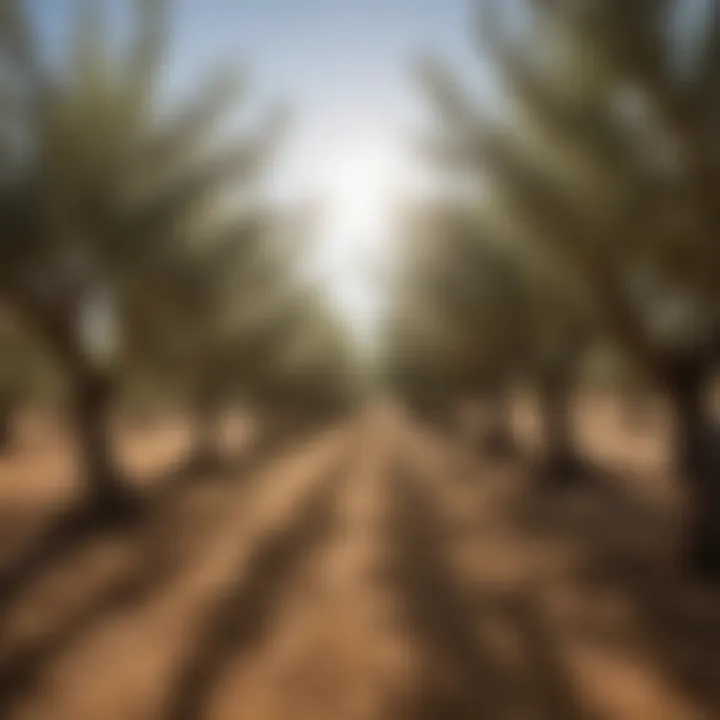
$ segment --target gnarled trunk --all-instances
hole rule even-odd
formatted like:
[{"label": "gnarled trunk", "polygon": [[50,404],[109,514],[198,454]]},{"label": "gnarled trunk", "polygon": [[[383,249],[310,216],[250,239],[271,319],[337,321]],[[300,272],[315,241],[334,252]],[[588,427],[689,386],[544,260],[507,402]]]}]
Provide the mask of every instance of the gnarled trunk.
[{"label": "gnarled trunk", "polygon": [[679,467],[687,485],[689,512],[687,535],[687,561],[689,569],[698,575],[720,579],[720,455],[718,426],[707,407],[703,393],[703,382],[693,380],[676,384],[671,396],[676,412],[676,448]]},{"label": "gnarled trunk", "polygon": [[304,416],[296,406],[278,404],[265,408],[261,415],[259,440],[257,446],[257,451],[262,452],[281,443],[293,433],[302,427],[310,424],[314,421],[308,415]]},{"label": "gnarled trunk", "polygon": [[431,411],[433,426],[442,434],[454,439],[458,432],[458,420],[456,407],[454,401],[448,398],[441,398],[434,403]]},{"label": "gnarled trunk", "polygon": [[485,422],[481,431],[480,444],[481,451],[493,457],[500,458],[510,457],[515,451],[516,447],[512,426],[510,399],[507,390],[499,384],[486,391],[483,395],[483,413]]},{"label": "gnarled trunk", "polygon": [[71,394],[71,416],[76,435],[77,450],[82,468],[85,494],[94,511],[110,517],[125,516],[136,509],[135,497],[123,482],[112,455],[109,420],[113,388],[111,378],[96,367],[88,357],[78,334],[79,300],[80,294],[64,303],[47,302],[39,299],[20,285],[10,283],[11,287],[5,290],[14,311],[33,328],[45,342],[66,374]]},{"label": "gnarled trunk", "polygon": [[543,430],[544,449],[541,465],[541,477],[544,485],[556,487],[574,485],[586,476],[586,467],[577,450],[573,429],[571,384],[564,378],[545,378],[540,382],[539,393],[540,416]]},{"label": "gnarled trunk", "polygon": [[219,402],[213,388],[206,387],[200,390],[196,398],[194,409],[194,445],[193,456],[191,461],[194,467],[199,470],[212,470],[218,466],[221,458],[220,441]]},{"label": "gnarled trunk", "polygon": [[8,454],[13,448],[13,425],[14,409],[12,401],[7,398],[0,397],[0,456]]},{"label": "gnarled trunk", "polygon": [[99,374],[90,372],[80,374],[76,377],[73,389],[74,393],[72,411],[87,497],[94,509],[103,514],[114,515],[126,513],[131,503],[131,494],[123,482],[113,457],[109,423],[109,415],[111,403],[111,388],[108,379]]},{"label": "gnarled trunk", "polygon": [[438,396],[437,395],[414,398],[413,409],[415,416],[434,430],[444,435],[453,435],[457,430],[457,421],[454,404],[446,397]]},{"label": "gnarled trunk", "polygon": [[627,429],[633,431],[640,431],[647,430],[651,425],[653,418],[653,409],[652,398],[648,390],[644,388],[634,387],[630,387],[625,389],[622,401],[622,419]]}]

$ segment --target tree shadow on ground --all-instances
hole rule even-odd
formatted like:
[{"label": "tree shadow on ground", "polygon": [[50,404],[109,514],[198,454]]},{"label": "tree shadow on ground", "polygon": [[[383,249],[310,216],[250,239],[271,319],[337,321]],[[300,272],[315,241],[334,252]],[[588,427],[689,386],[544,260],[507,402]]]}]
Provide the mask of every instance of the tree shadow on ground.
[{"label": "tree shadow on ground", "polygon": [[[643,498],[642,494],[634,491],[641,480],[631,473],[606,472],[602,479],[587,486],[573,502],[564,502],[537,494],[517,493],[510,513],[517,528],[535,546],[545,542],[572,549],[573,559],[560,575],[548,581],[570,587],[577,595],[577,611],[564,618],[561,629],[569,637],[612,657],[640,663],[660,681],[668,692],[700,709],[705,717],[720,717],[720,590],[694,583],[683,573],[679,551],[679,513]],[[605,610],[610,602],[623,611],[610,613]]]},{"label": "tree shadow on ground", "polygon": [[[410,637],[418,644],[423,672],[389,716],[397,719],[428,720],[529,717],[562,720],[589,717],[579,706],[573,682],[562,663],[553,638],[529,589],[511,591],[491,586],[476,590],[465,585],[453,570],[448,543],[449,531],[422,480],[400,460],[394,469],[391,480],[391,498],[387,523],[388,563],[386,570],[387,581],[400,600],[403,622]],[[489,639],[497,631],[504,633],[517,648],[517,653],[507,653]]]},{"label": "tree shadow on ground", "polygon": [[169,720],[195,720],[204,716],[217,683],[227,669],[258,649],[272,628],[272,623],[286,600],[288,591],[299,571],[329,539],[336,527],[336,504],[343,478],[348,472],[348,460],[344,456],[304,499],[289,524],[258,546],[248,564],[243,564],[210,608],[201,624],[197,640],[182,663],[168,694],[168,705],[164,716]]},{"label": "tree shadow on ground", "polygon": [[[16,703],[37,693],[45,671],[53,661],[90,636],[111,618],[121,615],[125,610],[134,610],[163,590],[183,569],[191,558],[189,554],[178,551],[176,534],[170,529],[159,531],[156,527],[155,532],[142,533],[134,538],[129,565],[99,589],[92,592],[73,608],[59,613],[59,619],[53,619],[50,629],[0,652],[0,717],[10,717]],[[5,614],[1,620],[7,628],[8,618]],[[12,609],[8,606],[3,609],[8,613]]]},{"label": "tree shadow on ground", "polygon": [[[322,426],[310,423],[302,427],[294,426],[263,436],[249,447],[223,457],[212,472],[199,472],[186,461],[144,482],[146,488],[140,493],[137,512],[120,522],[112,521],[81,504],[59,507],[18,553],[14,554],[0,570],[0,630],[4,622],[3,618],[8,610],[34,581],[90,543],[96,543],[110,538],[134,536],[150,524],[165,507],[199,483],[230,481],[239,488],[250,489],[252,479],[257,476],[261,467],[306,441],[314,434],[321,432]],[[14,536],[23,531],[21,519],[16,517]],[[29,521],[35,522],[37,513],[25,512]]]},{"label": "tree shadow on ground", "polygon": [[291,452],[295,447],[309,441],[314,436],[320,434],[330,426],[323,423],[309,421],[302,423],[289,423],[262,433],[257,439],[238,451],[220,453],[208,463],[197,463],[193,454],[179,462],[177,466],[152,478],[149,482],[152,497],[157,501],[162,501],[164,497],[193,482],[225,481],[242,482],[266,462],[285,453]]}]

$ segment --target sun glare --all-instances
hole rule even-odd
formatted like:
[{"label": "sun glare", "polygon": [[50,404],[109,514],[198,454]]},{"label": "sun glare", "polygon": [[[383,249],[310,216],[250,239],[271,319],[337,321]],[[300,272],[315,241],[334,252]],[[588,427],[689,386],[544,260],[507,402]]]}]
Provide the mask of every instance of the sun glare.
[{"label": "sun glare", "polygon": [[321,172],[324,198],[327,210],[328,229],[336,236],[339,243],[355,243],[375,245],[387,229],[391,210],[397,196],[398,168],[397,159],[391,149],[380,144],[358,142],[337,150],[328,160],[327,165]]},{"label": "sun glare", "polygon": [[393,211],[400,195],[404,173],[402,159],[393,143],[388,140],[368,136],[335,143],[323,152],[323,160],[316,169],[317,192],[324,211],[320,236],[319,261],[324,270],[329,289],[354,327],[360,334],[371,333],[378,302],[378,289],[373,278],[374,268],[378,266],[392,241],[392,223]]}]

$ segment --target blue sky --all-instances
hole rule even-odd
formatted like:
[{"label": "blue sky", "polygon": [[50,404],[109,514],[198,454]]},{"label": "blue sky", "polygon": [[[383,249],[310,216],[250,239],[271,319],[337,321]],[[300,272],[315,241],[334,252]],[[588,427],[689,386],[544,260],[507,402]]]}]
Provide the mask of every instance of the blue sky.
[{"label": "blue sky", "polygon": [[[317,199],[327,211],[321,234],[320,265],[332,280],[330,288],[345,310],[359,318],[372,308],[372,291],[362,270],[369,256],[382,250],[391,240],[386,219],[397,187],[410,185],[421,169],[407,147],[422,124],[422,105],[410,71],[413,57],[421,50],[431,50],[454,64],[473,68],[469,24],[473,0],[177,0],[173,16],[171,85],[179,89],[198,81],[204,72],[220,63],[242,68],[250,74],[255,108],[278,101],[292,105],[294,118],[291,135],[272,172],[273,187],[285,197]],[[58,41],[66,31],[73,0],[30,0],[49,46]],[[118,24],[122,23],[121,1],[108,2]]]}]

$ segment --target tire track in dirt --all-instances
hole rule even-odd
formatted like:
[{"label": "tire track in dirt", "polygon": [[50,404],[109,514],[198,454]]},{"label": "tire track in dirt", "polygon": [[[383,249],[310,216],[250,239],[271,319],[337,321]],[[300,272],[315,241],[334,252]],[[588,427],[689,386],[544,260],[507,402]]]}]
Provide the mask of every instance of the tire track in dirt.
[{"label": "tire track in dirt", "polygon": [[[426,685],[440,690],[420,692],[421,682],[418,675],[410,699],[396,715],[409,718],[514,718],[572,720],[649,717],[672,719],[710,717],[662,675],[662,669],[643,642],[635,642],[626,616],[632,609],[629,597],[613,587],[611,580],[588,593],[573,567],[598,563],[582,542],[583,533],[548,540],[532,525],[518,520],[518,507],[542,506],[553,511],[558,531],[568,522],[583,523],[582,507],[600,502],[592,487],[571,498],[538,497],[527,470],[516,464],[513,469],[482,459],[458,475],[456,451],[435,436],[408,432],[409,443],[401,469],[406,475],[405,499],[400,503],[411,517],[424,517],[416,523],[414,547],[422,546],[422,531],[428,538],[416,577],[434,576],[421,602],[422,584],[416,585],[414,606],[426,609],[425,625],[434,629],[422,633],[422,623],[414,623],[427,660]],[[492,687],[507,686],[505,697],[484,695],[476,689],[487,683],[488,671],[478,660],[491,664]],[[619,637],[603,636],[599,628],[617,621]],[[445,617],[453,608],[460,619],[456,627]],[[577,628],[592,636],[593,626],[600,641],[591,642]],[[623,556],[616,556],[613,567],[621,574]],[[444,615],[432,616],[438,606],[445,606]],[[631,544],[626,543],[624,551],[629,558]],[[431,601],[433,591],[444,596]],[[461,627],[468,637],[460,641]],[[432,664],[434,658],[445,675]]]},{"label": "tire track in dirt", "polygon": [[396,590],[407,631],[413,639],[420,666],[404,697],[399,698],[394,717],[415,720],[481,718],[566,720],[591,717],[580,707],[574,689],[532,595],[526,589],[521,545],[505,526],[501,515],[503,486],[507,479],[491,465],[481,468],[458,462],[457,453],[437,438],[408,426],[392,472],[393,499],[387,520],[390,553],[388,575]]},{"label": "tire track in dirt", "polygon": [[473,637],[474,611],[469,596],[455,575],[448,554],[447,527],[434,498],[403,452],[395,461],[391,478],[391,500],[387,509],[386,532],[388,551],[386,571],[387,581],[395,592],[399,611],[398,619],[411,639],[419,665],[414,677],[398,700],[395,717],[416,720],[438,720],[449,718],[499,717],[498,711],[510,698],[505,676]]},{"label": "tire track in dirt", "polygon": [[381,524],[387,499],[386,469],[388,456],[394,441],[393,421],[383,410],[373,411],[362,419],[357,433],[355,460],[351,474],[342,485],[336,508],[336,532],[313,558],[290,591],[273,636],[253,662],[228,676],[207,716],[219,720],[287,720],[381,720],[384,716],[387,699],[406,678],[407,652],[393,626],[388,591],[379,583],[376,570],[384,550]]},{"label": "tire track in dirt", "polygon": [[287,525],[258,547],[250,560],[223,592],[221,599],[208,615],[199,632],[200,639],[189,655],[178,676],[167,716],[169,720],[195,720],[208,715],[207,706],[217,683],[235,666],[260,649],[287,598],[287,588],[291,586],[302,568],[332,535],[337,527],[336,507],[342,479],[347,470],[344,463],[338,468],[334,467],[297,507]]},{"label": "tire track in dirt", "polygon": [[[221,633],[219,617],[225,613],[230,617],[232,591],[237,595],[237,617],[258,617],[282,594],[284,578],[329,533],[334,489],[348,461],[348,446],[353,432],[347,428],[319,437],[263,468],[244,493],[230,483],[211,492],[212,500],[203,510],[214,524],[202,539],[202,550],[180,574],[141,601],[113,608],[113,612],[67,645],[38,670],[34,691],[25,703],[17,703],[12,718],[44,718],[50,716],[59,720],[158,718],[171,711],[174,717],[192,717],[193,704],[202,705],[204,690],[198,681],[195,700],[187,701],[183,716],[179,704],[166,711],[169,693],[177,696],[180,678],[188,698],[191,694],[184,682],[189,668]],[[208,656],[205,684],[212,684],[211,669],[221,672],[220,662]],[[235,630],[236,637],[243,634],[241,621]],[[272,612],[264,622],[269,625]]]}]

